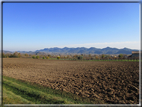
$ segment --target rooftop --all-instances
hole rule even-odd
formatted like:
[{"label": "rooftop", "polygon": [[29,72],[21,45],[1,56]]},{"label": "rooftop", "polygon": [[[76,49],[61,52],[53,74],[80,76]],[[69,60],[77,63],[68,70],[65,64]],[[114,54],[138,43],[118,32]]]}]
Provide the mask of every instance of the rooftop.
[{"label": "rooftop", "polygon": [[132,54],[139,54],[139,51],[132,51]]}]

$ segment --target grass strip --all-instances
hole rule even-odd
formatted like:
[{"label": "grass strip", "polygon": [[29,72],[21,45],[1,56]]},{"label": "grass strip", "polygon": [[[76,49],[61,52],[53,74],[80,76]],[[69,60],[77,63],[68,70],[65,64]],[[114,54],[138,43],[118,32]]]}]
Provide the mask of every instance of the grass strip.
[{"label": "grass strip", "polygon": [[8,91],[4,86],[3,89],[3,103],[6,104],[35,104],[33,102],[29,101],[26,99],[25,99],[20,96],[15,94],[11,91]]},{"label": "grass strip", "polygon": [[94,103],[98,104],[98,102],[102,104],[103,102],[96,99],[96,101],[89,101],[91,100],[87,98],[83,98],[79,96],[75,95],[71,93],[68,93],[63,91],[63,92],[59,90],[55,90],[50,88],[35,84],[30,84],[32,83],[17,80],[9,77],[3,76],[3,87],[6,87],[6,89],[12,91],[14,93],[19,95],[24,98],[37,104],[74,104],[72,103],[77,104],[89,104]]},{"label": "grass strip", "polygon": [[50,94],[44,93],[44,92],[29,88],[30,87],[26,87],[16,83],[14,83],[8,80],[4,79],[3,85],[9,90],[10,90],[16,94],[20,95],[24,98],[31,101],[35,102],[37,104],[71,104],[71,102],[66,101],[66,100],[59,97],[53,96]]}]

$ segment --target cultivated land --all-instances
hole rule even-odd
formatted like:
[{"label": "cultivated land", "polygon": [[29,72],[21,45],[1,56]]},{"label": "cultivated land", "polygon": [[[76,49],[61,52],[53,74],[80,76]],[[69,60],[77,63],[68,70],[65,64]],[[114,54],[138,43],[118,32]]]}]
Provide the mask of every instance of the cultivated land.
[{"label": "cultivated land", "polygon": [[[137,62],[116,62],[110,61],[112,62],[106,61],[75,61],[53,60],[34,59],[18,58],[3,58],[3,75],[24,81],[41,85],[45,87],[49,87],[56,90],[61,90],[63,91],[72,93],[84,98],[89,98],[92,102],[96,103],[96,99],[103,102],[99,102],[97,103],[102,103],[127,104],[138,104],[139,102],[139,63]],[[6,85],[7,83],[8,85],[8,79],[7,81]]]}]

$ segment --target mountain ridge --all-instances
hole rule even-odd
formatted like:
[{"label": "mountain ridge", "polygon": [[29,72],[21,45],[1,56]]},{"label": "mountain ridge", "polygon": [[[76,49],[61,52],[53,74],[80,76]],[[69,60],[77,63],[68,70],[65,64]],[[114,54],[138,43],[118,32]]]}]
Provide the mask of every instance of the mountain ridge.
[{"label": "mountain ridge", "polygon": [[[66,54],[131,54],[133,50],[134,51],[140,51],[136,49],[130,49],[125,47],[121,49],[108,47],[100,49],[100,48],[91,47],[89,48],[83,47],[71,48],[67,47],[61,48],[55,47],[53,48],[46,48],[34,51],[18,51],[16,52],[25,53],[33,54],[44,53],[51,53],[55,54],[53,53]],[[10,52],[12,51],[3,51],[5,53]]]}]

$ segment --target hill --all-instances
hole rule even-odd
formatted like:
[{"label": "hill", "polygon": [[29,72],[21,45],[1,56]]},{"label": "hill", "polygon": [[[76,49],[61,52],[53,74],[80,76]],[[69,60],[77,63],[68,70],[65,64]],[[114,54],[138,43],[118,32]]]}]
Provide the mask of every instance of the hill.
[{"label": "hill", "polygon": [[56,48],[47,48],[39,50],[34,51],[37,53],[37,52],[41,52],[50,53],[48,52],[53,53],[61,53],[68,54],[66,53],[79,54],[131,54],[133,50],[134,51],[138,51],[138,50],[126,48],[120,49],[107,47],[102,49],[93,47],[89,48],[82,47],[74,48],[67,48],[69,47],[60,48],[54,47]]},{"label": "hill", "polygon": [[[65,47],[63,48],[53,47],[55,48],[46,48],[34,51],[16,51],[21,53],[36,54],[131,54],[133,50],[134,51],[138,51],[139,50],[126,48],[120,49],[108,47],[102,49],[93,47],[89,48],[82,47],[72,48]],[[13,53],[15,52],[6,51],[2,51],[5,53]]]},{"label": "hill", "polygon": [[[21,53],[36,54],[131,54],[133,50],[134,51],[138,51],[139,50],[126,48],[120,49],[108,47],[102,49],[93,47],[89,48],[82,47],[72,48],[65,47],[63,48],[53,47],[55,48],[46,48],[34,51],[16,51]],[[7,53],[7,51],[2,51],[5,53]],[[9,50],[8,52],[10,52]]]}]

